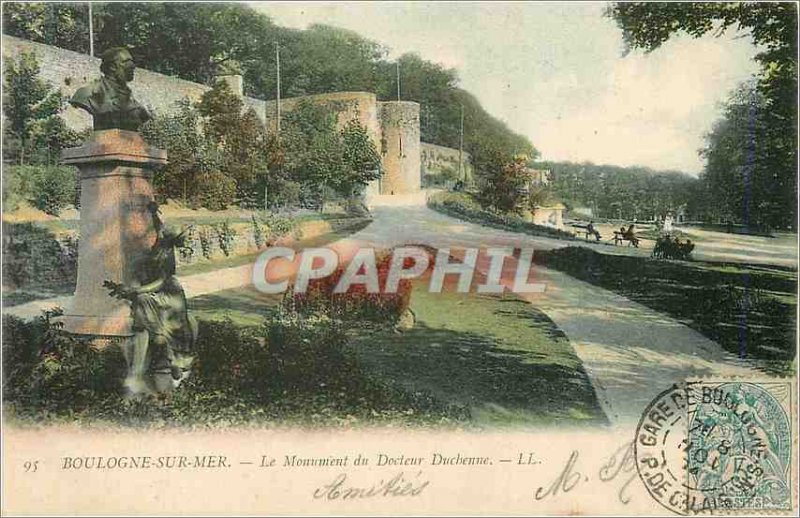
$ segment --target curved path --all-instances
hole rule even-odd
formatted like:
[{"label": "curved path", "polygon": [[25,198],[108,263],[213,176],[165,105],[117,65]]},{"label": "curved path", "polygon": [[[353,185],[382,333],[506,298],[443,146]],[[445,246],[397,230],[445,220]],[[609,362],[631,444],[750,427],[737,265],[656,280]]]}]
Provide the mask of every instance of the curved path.
[{"label": "curved path", "polygon": [[[696,331],[669,317],[619,295],[576,279],[560,272],[535,265],[531,278],[546,284],[545,292],[520,295],[548,315],[568,336],[584,366],[605,412],[613,425],[628,425],[638,420],[647,404],[660,392],[675,383],[697,376],[764,376],[753,364],[739,359]],[[384,246],[402,244],[424,244],[440,248],[494,247],[506,246],[544,250],[568,246],[571,242],[492,229],[449,217],[419,205],[374,207],[375,221],[348,240]],[[504,271],[515,272],[515,260],[506,260]],[[477,267],[483,274],[488,270],[488,263],[479,261]]]},{"label": "curved path", "polygon": [[[536,266],[533,277],[546,284],[545,292],[521,295],[549,316],[568,336],[594,387],[602,407],[613,425],[629,425],[638,419],[645,406],[660,392],[675,383],[697,376],[764,376],[752,364],[742,361],[699,333],[667,316],[611,292],[575,279],[560,272]],[[402,244],[424,244],[436,247],[466,248],[507,246],[543,250],[567,246],[568,242],[493,229],[451,218],[429,209],[417,201],[415,205],[374,206],[374,222],[362,230],[337,244],[343,246],[365,244],[380,247]],[[251,265],[244,265],[180,278],[190,297],[250,284]],[[36,316],[45,308],[66,304],[68,297],[33,302],[3,309],[22,318]],[[507,259],[504,270],[512,272],[516,269],[515,260]],[[478,269],[485,274],[489,265],[479,260]]]}]

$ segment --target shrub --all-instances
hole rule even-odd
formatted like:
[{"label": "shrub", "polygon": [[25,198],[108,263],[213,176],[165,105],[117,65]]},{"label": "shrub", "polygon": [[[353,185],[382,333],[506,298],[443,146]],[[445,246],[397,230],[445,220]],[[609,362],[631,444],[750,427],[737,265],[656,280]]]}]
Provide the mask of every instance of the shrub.
[{"label": "shrub", "polygon": [[77,260],[78,240],[65,236],[63,245],[50,230],[33,223],[3,223],[4,242],[3,247],[3,283],[5,287],[18,288],[43,288],[49,290],[66,287],[71,292],[75,282],[77,273]]},{"label": "shrub", "polygon": [[217,236],[218,243],[220,248],[226,257],[231,254],[236,233],[227,221],[221,223],[213,226],[215,232]]},{"label": "shrub", "polygon": [[575,235],[570,232],[555,228],[529,222],[515,215],[503,214],[483,209],[470,195],[463,193],[438,193],[428,199],[428,207],[448,215],[482,225],[539,236],[552,237],[562,239],[575,239]]},{"label": "shrub", "polygon": [[[305,292],[297,294],[288,289],[282,302],[283,308],[291,312],[305,315],[319,313],[338,319],[350,321],[366,321],[376,323],[395,322],[409,307],[412,287],[409,279],[401,280],[396,293],[368,293],[364,284],[352,284],[345,293],[334,293],[334,289],[344,273],[347,265],[340,265],[330,276],[311,280]],[[392,255],[387,253],[376,259],[379,286],[382,291],[387,278]]]},{"label": "shrub", "polygon": [[233,390],[239,392],[263,392],[263,384],[273,377],[269,369],[267,353],[264,341],[259,339],[260,331],[257,329],[237,327],[230,319],[217,322],[207,322],[200,320],[199,325],[199,336],[203,338],[197,341],[196,360],[193,366],[194,383],[208,391],[219,390]]},{"label": "shrub", "polygon": [[256,215],[252,215],[251,219],[253,239],[254,243],[257,248],[261,248],[265,243],[265,239],[263,231],[261,226],[255,216]]},{"label": "shrub", "polygon": [[197,175],[194,188],[194,194],[192,200],[193,205],[216,211],[225,209],[229,206],[233,204],[236,191],[236,184],[235,180],[218,171],[213,171],[202,173]]},{"label": "shrub", "polygon": [[227,427],[234,425],[287,420],[291,422],[351,426],[359,421],[389,420],[440,424],[468,418],[470,414],[464,408],[441,404],[424,392],[408,393],[397,386],[377,380],[366,373],[344,347],[346,340],[340,323],[321,315],[304,316],[281,313],[262,327],[241,328],[229,320],[210,322],[201,321],[192,375],[170,396],[128,400],[121,396],[126,364],[119,347],[113,344],[97,351],[85,340],[61,333],[51,318],[57,313],[48,313],[29,323],[7,315],[3,320],[3,388],[5,417],[35,421],[66,420],[70,422],[89,422],[99,420],[129,426],[156,426]]},{"label": "shrub", "polygon": [[26,178],[19,173],[26,168],[21,167],[9,166],[3,168],[2,174],[3,180],[2,198],[3,204],[3,210],[7,212],[11,212],[16,210],[21,202],[26,201],[28,197],[27,192]]},{"label": "shrub", "polygon": [[87,340],[60,332],[61,324],[51,320],[61,312],[48,312],[28,324],[12,316],[4,315],[3,364],[4,372],[3,391],[5,399],[14,402],[19,406],[46,412],[61,412],[82,409],[105,398],[116,397],[121,389],[126,367],[120,348],[111,346],[95,350]]},{"label": "shrub", "polygon": [[666,259],[687,260],[691,259],[691,254],[695,246],[689,239],[682,243],[678,237],[673,237],[667,234],[657,238],[652,253],[652,257],[658,259]]},{"label": "shrub", "polygon": [[210,259],[212,255],[212,250],[210,230],[204,226],[198,230],[198,236],[201,248],[201,253],[206,259]]},{"label": "shrub", "polygon": [[300,314],[296,312],[283,310],[266,323],[266,331],[268,342],[268,355],[273,374],[272,382],[277,384],[275,390],[315,390],[329,381],[332,373],[344,363],[343,347],[348,342],[341,323],[321,313]]},{"label": "shrub", "polygon": [[16,208],[20,201],[25,200],[38,209],[55,216],[63,209],[74,202],[77,185],[77,171],[74,167],[62,166],[10,166],[4,173],[4,179],[7,183],[4,190],[3,196],[4,202],[8,202],[10,206],[7,210]]},{"label": "shrub", "polygon": [[74,201],[76,188],[76,169],[72,167],[60,166],[41,167],[40,173],[32,178],[30,202],[37,208],[48,214],[57,216],[59,212]]},{"label": "shrub", "polygon": [[271,213],[260,216],[260,221],[267,227],[266,244],[271,246],[277,238],[288,234],[292,231],[297,229],[297,222],[289,218]]},{"label": "shrub", "polygon": [[301,184],[295,181],[283,179],[275,175],[269,177],[267,187],[268,207],[295,207],[300,205],[301,199]]}]

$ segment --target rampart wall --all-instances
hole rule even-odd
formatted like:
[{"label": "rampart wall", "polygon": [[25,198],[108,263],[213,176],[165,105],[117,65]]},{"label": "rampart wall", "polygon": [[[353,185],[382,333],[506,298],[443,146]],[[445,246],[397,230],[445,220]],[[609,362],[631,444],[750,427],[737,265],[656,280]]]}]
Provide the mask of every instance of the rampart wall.
[{"label": "rampart wall", "polygon": [[[419,191],[422,166],[431,160],[421,157],[421,151],[425,151],[437,163],[449,160],[436,157],[450,157],[459,151],[420,142],[419,103],[405,101],[379,102],[374,94],[366,92],[338,92],[281,100],[282,113],[290,112],[301,99],[335,105],[339,111],[339,125],[355,118],[364,126],[382,157],[383,177],[368,188],[368,194],[403,194]],[[71,96],[77,89],[90,81],[100,77],[100,59],[83,54],[2,34],[3,57],[15,57],[22,51],[34,52],[40,65],[40,76],[67,96]],[[137,68],[131,87],[135,98],[156,112],[167,113],[175,109],[175,103],[185,98],[196,101],[208,90],[209,86],[192,82],[143,69]],[[271,128],[275,127],[276,101],[266,101],[244,96],[243,100]],[[72,129],[81,130],[91,126],[91,117],[83,111],[70,106],[61,114]]]}]

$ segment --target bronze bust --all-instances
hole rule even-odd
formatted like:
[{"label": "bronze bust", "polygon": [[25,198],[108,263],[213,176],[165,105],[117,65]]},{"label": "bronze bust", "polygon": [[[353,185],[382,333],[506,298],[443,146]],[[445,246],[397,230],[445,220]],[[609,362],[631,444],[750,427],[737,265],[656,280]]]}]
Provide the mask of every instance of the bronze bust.
[{"label": "bronze bust", "polygon": [[131,90],[127,85],[133,78],[136,66],[129,51],[121,47],[107,49],[101,56],[102,60],[101,67],[104,76],[79,89],[70,100],[70,104],[86,111],[93,116],[93,130],[118,129],[137,131],[140,126],[151,118],[150,113],[131,96]]}]

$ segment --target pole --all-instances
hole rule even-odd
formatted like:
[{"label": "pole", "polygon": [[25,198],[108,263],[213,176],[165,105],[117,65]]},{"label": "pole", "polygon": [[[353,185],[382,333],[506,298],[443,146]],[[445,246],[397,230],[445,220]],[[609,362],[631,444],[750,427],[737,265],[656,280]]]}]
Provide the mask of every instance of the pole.
[{"label": "pole", "polygon": [[277,85],[276,94],[276,113],[277,111],[276,127],[278,138],[280,138],[281,122],[281,87],[280,64],[280,50],[279,43],[275,41],[276,61]]},{"label": "pole", "polygon": [[463,180],[466,184],[466,179],[464,170],[463,165],[463,153],[464,119],[464,108],[462,103],[460,113],[460,130],[459,153],[459,178]]},{"label": "pole", "polygon": [[400,74],[400,67],[399,58],[396,63],[396,67],[397,87],[397,101],[401,101],[401,97]]},{"label": "pole", "polygon": [[[275,42],[276,77],[276,138],[278,147],[280,148],[281,116],[281,87],[280,64],[280,47],[278,42]],[[265,182],[264,191],[264,211],[268,212],[268,182]]]},{"label": "pole", "polygon": [[92,2],[88,2],[88,14],[89,36],[89,50],[90,56],[94,56],[93,20]]}]

